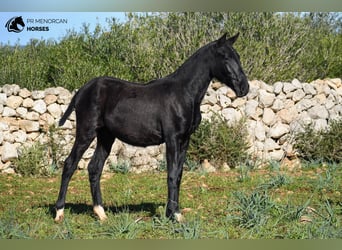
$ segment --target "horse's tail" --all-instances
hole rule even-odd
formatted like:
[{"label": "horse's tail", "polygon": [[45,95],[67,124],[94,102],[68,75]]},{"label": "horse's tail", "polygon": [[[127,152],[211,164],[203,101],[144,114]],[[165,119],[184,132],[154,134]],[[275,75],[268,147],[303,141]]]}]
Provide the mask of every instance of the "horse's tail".
[{"label": "horse's tail", "polygon": [[63,125],[74,109],[75,107],[76,97],[78,93],[77,91],[76,93],[71,100],[71,101],[68,107],[65,112],[61,118],[59,122],[59,126],[63,126]]}]

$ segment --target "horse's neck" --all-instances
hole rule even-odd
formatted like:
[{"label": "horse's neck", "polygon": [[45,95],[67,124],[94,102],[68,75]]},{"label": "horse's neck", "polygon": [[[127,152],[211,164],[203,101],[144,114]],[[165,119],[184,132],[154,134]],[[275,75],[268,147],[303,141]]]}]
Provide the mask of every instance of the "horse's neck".
[{"label": "horse's neck", "polygon": [[170,75],[174,80],[184,88],[184,91],[188,92],[194,98],[195,102],[201,102],[206,92],[208,87],[211,80],[210,69],[209,65],[202,59],[204,58],[198,58],[198,60],[194,60],[185,62],[180,68]]}]

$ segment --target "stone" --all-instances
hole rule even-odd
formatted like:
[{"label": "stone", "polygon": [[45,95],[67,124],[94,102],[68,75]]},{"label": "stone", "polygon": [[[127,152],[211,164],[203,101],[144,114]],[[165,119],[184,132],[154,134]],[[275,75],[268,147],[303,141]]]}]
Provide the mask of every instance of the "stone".
[{"label": "stone", "polygon": [[0,105],[5,105],[7,101],[7,95],[4,93],[0,93]]},{"label": "stone", "polygon": [[4,169],[2,172],[2,173],[9,174],[15,174],[15,170],[14,169],[9,167],[9,168]]},{"label": "stone", "polygon": [[127,160],[135,156],[136,152],[137,152],[137,148],[128,144],[124,143],[123,142],[122,149],[120,152],[120,155],[117,157],[124,159],[122,160]]},{"label": "stone", "polygon": [[273,139],[269,138],[268,137],[265,141],[264,146],[264,150],[268,152],[271,151],[275,150],[280,149],[280,147]]},{"label": "stone", "polygon": [[201,114],[202,113],[208,113],[210,109],[211,105],[207,104],[202,104],[200,107]]},{"label": "stone", "polygon": [[256,98],[259,94],[259,88],[251,87],[251,85],[249,91],[247,95],[247,99],[250,100],[256,99]]},{"label": "stone", "polygon": [[74,128],[73,124],[70,120],[66,120],[66,121],[62,127],[61,128],[65,129],[69,129],[69,130]]},{"label": "stone", "polygon": [[265,108],[263,114],[263,116],[262,121],[263,121],[265,125],[269,126],[274,124],[276,121],[276,116],[272,109],[270,108]]},{"label": "stone", "polygon": [[274,88],[273,92],[276,94],[280,94],[282,91],[283,87],[283,83],[281,82],[276,82],[275,84],[274,82],[273,88]]},{"label": "stone", "polygon": [[30,108],[33,107],[34,103],[34,102],[31,98],[27,98],[23,100],[22,106],[26,108]]},{"label": "stone", "polygon": [[284,102],[281,100],[277,98],[274,102],[271,108],[272,108],[272,110],[276,112],[284,108],[285,106]]},{"label": "stone", "polygon": [[31,93],[28,89],[24,88],[19,91],[19,96],[23,98],[23,99],[27,98],[31,96]]},{"label": "stone", "polygon": [[290,129],[289,125],[278,122],[273,126],[271,127],[269,131],[269,135],[271,138],[278,139],[289,132],[290,130]]},{"label": "stone", "polygon": [[304,111],[315,105],[316,102],[311,100],[312,99],[302,99],[302,100],[298,102],[295,106],[299,113],[300,112]]},{"label": "stone", "polygon": [[32,109],[33,110],[39,113],[40,114],[42,114],[46,112],[47,108],[45,102],[42,100],[39,100],[35,101],[33,106]]},{"label": "stone", "polygon": [[48,88],[44,90],[44,92],[45,96],[49,95],[53,95],[58,96],[60,92],[60,89],[64,89],[65,88],[57,87],[50,87],[52,88]]},{"label": "stone", "polygon": [[235,99],[231,105],[232,107],[236,108],[238,107],[242,107],[244,104],[245,106],[246,100],[245,98],[238,98],[236,99]]},{"label": "stone", "polygon": [[227,93],[227,92],[229,88],[230,87],[225,86],[227,85],[223,85],[216,91],[218,96],[224,95],[225,97]]},{"label": "stone", "polygon": [[[218,97],[220,106],[223,108],[225,108],[229,107],[229,106],[231,103],[231,99],[229,98],[225,95],[219,95]],[[202,105],[201,106],[202,108]]]},{"label": "stone", "polygon": [[293,94],[293,95],[292,97],[293,101],[297,102],[303,98],[304,98],[305,94],[305,92],[301,89],[297,89]]},{"label": "stone", "polygon": [[235,99],[237,97],[235,92],[230,88],[228,88],[226,95],[228,97],[231,99]]},{"label": "stone", "polygon": [[223,172],[227,172],[231,171],[231,169],[227,163],[225,162],[224,162],[221,168],[222,173]]},{"label": "stone", "polygon": [[21,118],[25,119],[27,112],[28,112],[26,108],[22,107],[18,107],[16,110],[17,116],[19,116]]},{"label": "stone", "polygon": [[9,96],[6,101],[7,108],[8,107],[14,109],[18,108],[21,104],[23,102],[23,98],[19,96]]},{"label": "stone", "polygon": [[5,142],[5,143],[2,147],[1,154],[1,158],[2,162],[7,162],[14,159],[18,158],[18,156],[17,149],[15,145],[7,142]]},{"label": "stone", "polygon": [[6,107],[4,107],[2,114],[2,116],[7,117],[14,117],[16,115],[16,111],[12,108]]},{"label": "stone", "polygon": [[270,160],[277,161],[281,161],[285,155],[285,152],[282,150],[276,150],[268,153],[268,157]]},{"label": "stone", "polygon": [[40,128],[39,123],[39,122],[27,120],[20,120],[19,123],[20,130],[21,129],[27,132],[38,132]]},{"label": "stone", "polygon": [[255,127],[255,137],[260,141],[264,141],[266,137],[266,131],[264,126],[262,122],[261,121],[257,121]]},{"label": "stone", "polygon": [[262,81],[260,81],[259,85],[261,89],[263,89],[270,93],[273,93],[274,92],[274,88],[273,85],[270,85]]},{"label": "stone", "polygon": [[151,159],[152,158],[147,155],[143,155],[145,156],[141,156],[133,157],[133,159],[131,159],[131,163],[133,166],[148,165],[150,163]]},{"label": "stone", "polygon": [[205,96],[205,100],[203,100],[212,105],[216,104],[217,100],[217,97],[215,92],[211,93],[209,91],[209,93],[207,92],[208,95]]},{"label": "stone", "polygon": [[308,110],[308,112],[309,116],[313,119],[328,119],[329,115],[329,114],[325,106],[321,105],[316,105]]},{"label": "stone", "polygon": [[207,159],[206,159],[202,162],[201,166],[202,170],[209,173],[212,172],[216,172],[216,171],[215,167],[211,165]]},{"label": "stone", "polygon": [[28,112],[26,115],[25,119],[28,120],[34,121],[38,121],[39,119],[39,114],[36,112]]},{"label": "stone", "polygon": [[273,103],[275,99],[275,95],[273,93],[269,93],[265,90],[261,89],[259,92],[259,100],[261,104],[261,107],[270,107]]},{"label": "stone", "polygon": [[5,84],[2,88],[2,92],[6,94],[7,98],[8,97],[12,95],[17,95],[20,90],[20,87],[18,85],[14,84]]},{"label": "stone", "polygon": [[326,95],[323,93],[319,94],[314,97],[314,100],[318,102],[320,104],[325,104],[326,100]]},{"label": "stone", "polygon": [[216,90],[222,87],[224,85],[222,83],[218,82],[212,82],[211,85],[212,89]]},{"label": "stone", "polygon": [[44,127],[44,128],[48,130],[49,126],[53,125],[54,123],[55,125],[55,120],[53,116],[48,113],[45,113],[41,115],[39,120],[39,124]]},{"label": "stone", "polygon": [[314,130],[318,131],[325,130],[328,128],[328,123],[326,119],[318,119],[316,120],[315,120],[313,124]]},{"label": "stone", "polygon": [[57,102],[59,104],[69,104],[72,96],[70,92],[67,90],[63,88],[58,88],[58,93],[59,91]]},{"label": "stone", "polygon": [[256,115],[256,111],[259,104],[256,100],[249,100],[246,102],[245,109],[245,113],[247,117],[251,117],[255,119],[258,118],[254,115]]},{"label": "stone", "polygon": [[57,96],[55,95],[48,94],[50,95],[46,95],[44,98],[44,101],[46,104],[47,105],[54,103],[57,101]]},{"label": "stone", "polygon": [[5,120],[1,119],[0,120],[0,131],[8,131],[9,129],[9,125]]},{"label": "stone", "polygon": [[337,103],[333,96],[331,95],[329,95],[325,104],[325,106],[328,110],[334,107],[335,105],[335,103]]},{"label": "stone", "polygon": [[278,112],[277,115],[281,120],[284,123],[289,124],[297,118],[298,114],[298,113],[295,106],[292,107],[288,109],[283,109]]},{"label": "stone", "polygon": [[27,135],[23,130],[19,130],[14,132],[13,131],[14,141],[19,143],[23,143],[25,142],[27,138]]},{"label": "stone", "polygon": [[15,142],[14,139],[15,141],[13,134],[13,132],[11,131],[4,131],[3,134],[3,141],[13,144]]},{"label": "stone", "polygon": [[50,104],[47,108],[48,112],[55,118],[60,118],[62,113],[60,106],[61,105],[55,104],[57,103],[54,103]]},{"label": "stone", "polygon": [[312,84],[304,83],[303,85],[303,89],[306,94],[309,95],[316,95],[317,92]]},{"label": "stone", "polygon": [[227,108],[222,110],[222,115],[229,124],[231,124],[238,121],[242,118],[242,116],[240,112],[233,108]]},{"label": "stone", "polygon": [[338,88],[340,88],[342,85],[342,79],[340,78],[332,78],[334,79],[330,79],[330,83],[331,82]]},{"label": "stone", "polygon": [[287,94],[294,91],[296,88],[293,84],[286,82],[284,83],[283,84],[283,91],[286,95]]},{"label": "stone", "polygon": [[291,83],[295,88],[296,89],[301,89],[302,87],[302,83],[297,79],[293,79]]},{"label": "stone", "polygon": [[32,91],[31,94],[32,98],[35,100],[43,99],[45,97],[45,93],[44,91],[36,90],[34,91]]}]

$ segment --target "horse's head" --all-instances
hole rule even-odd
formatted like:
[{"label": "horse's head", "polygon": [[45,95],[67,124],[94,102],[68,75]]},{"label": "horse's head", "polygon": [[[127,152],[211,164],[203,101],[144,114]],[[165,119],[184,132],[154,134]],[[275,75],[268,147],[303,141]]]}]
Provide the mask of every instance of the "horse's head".
[{"label": "horse's head", "polygon": [[229,87],[235,92],[238,97],[246,96],[249,90],[249,86],[247,78],[241,66],[240,59],[239,55],[233,47],[234,42],[238,39],[239,33],[234,36],[227,39],[225,33],[221,38],[214,42],[215,65],[211,70],[212,76],[219,80],[221,82],[225,84]]},{"label": "horse's head", "polygon": [[22,16],[17,17],[15,19],[15,23],[21,25],[23,27],[25,27],[25,24],[22,18]]}]

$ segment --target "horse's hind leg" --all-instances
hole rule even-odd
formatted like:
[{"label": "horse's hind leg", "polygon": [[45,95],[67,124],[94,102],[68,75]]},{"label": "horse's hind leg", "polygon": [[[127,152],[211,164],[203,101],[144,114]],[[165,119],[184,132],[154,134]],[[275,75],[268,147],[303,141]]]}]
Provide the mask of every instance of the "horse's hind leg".
[{"label": "horse's hind leg", "polygon": [[106,219],[107,217],[102,206],[102,199],[100,185],[100,179],[105,161],[110,153],[112,145],[115,139],[107,130],[103,128],[98,130],[97,135],[97,146],[93,156],[88,166],[89,178],[91,192],[93,201],[93,205],[94,213],[98,216],[101,221]]},{"label": "horse's hind leg", "polygon": [[78,128],[75,141],[72,149],[70,154],[65,161],[62,176],[61,184],[58,199],[56,203],[56,210],[57,208],[56,214],[55,221],[58,222],[62,221],[64,217],[64,210],[66,194],[70,179],[77,168],[78,163],[80,160],[83,154],[89,146],[92,141],[95,137],[95,131],[81,129],[82,131]]}]

